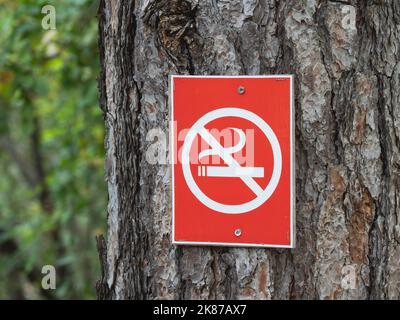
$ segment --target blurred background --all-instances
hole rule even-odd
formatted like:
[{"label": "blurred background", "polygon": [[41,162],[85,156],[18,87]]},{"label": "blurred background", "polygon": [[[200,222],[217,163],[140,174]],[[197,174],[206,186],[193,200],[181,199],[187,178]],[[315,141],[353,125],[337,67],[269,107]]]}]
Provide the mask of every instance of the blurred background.
[{"label": "blurred background", "polygon": [[[103,144],[104,134],[102,114],[98,104],[97,77],[99,73],[96,14],[98,1],[72,0],[38,1],[22,0],[0,0],[0,299],[95,299],[95,282],[101,277],[95,239],[96,234],[104,233],[107,196],[103,170]],[[43,276],[41,272],[44,265],[53,265],[57,269],[55,290],[43,290],[41,284]],[[42,26],[42,7],[49,4],[56,8],[56,30],[45,30]]]}]

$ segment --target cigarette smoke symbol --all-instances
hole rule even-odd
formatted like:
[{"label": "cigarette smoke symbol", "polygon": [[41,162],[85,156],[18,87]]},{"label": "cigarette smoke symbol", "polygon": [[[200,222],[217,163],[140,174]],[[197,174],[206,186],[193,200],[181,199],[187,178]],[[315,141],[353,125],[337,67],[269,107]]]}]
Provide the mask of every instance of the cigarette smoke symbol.
[{"label": "cigarette smoke symbol", "polygon": [[[198,176],[211,177],[251,177],[260,178],[264,177],[264,167],[252,167],[212,166],[198,166]],[[245,146],[246,142],[246,138],[245,134],[242,129],[232,128],[228,128],[238,133],[239,137],[239,142],[235,146],[223,148],[224,153],[229,154],[233,154],[241,150]],[[214,149],[207,149],[200,152],[199,156],[199,160],[206,156],[213,155],[219,155],[219,151]]]}]

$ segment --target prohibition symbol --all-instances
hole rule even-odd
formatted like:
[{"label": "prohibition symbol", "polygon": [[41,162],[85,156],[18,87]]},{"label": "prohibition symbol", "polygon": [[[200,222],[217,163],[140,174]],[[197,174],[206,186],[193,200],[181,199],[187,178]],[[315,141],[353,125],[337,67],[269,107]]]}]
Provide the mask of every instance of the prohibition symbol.
[{"label": "prohibition symbol", "polygon": [[[199,201],[209,208],[215,211],[227,214],[240,214],[250,212],[265,203],[274,192],[279,182],[282,169],[282,156],[279,142],[274,132],[271,128],[263,119],[253,112],[240,108],[220,108],[207,113],[200,118],[192,127],[187,134],[182,149],[182,166],[184,178],[190,190]],[[263,168],[255,168],[243,167],[233,158],[232,154],[238,150],[232,150],[227,153],[225,149],[218,141],[205,127],[209,122],[224,117],[235,117],[244,119],[253,123],[260,129],[271,146],[273,155],[273,167],[271,179],[264,190],[253,178],[263,175]],[[228,167],[223,167],[223,170],[214,170],[213,176],[234,176],[243,181],[244,183],[256,196],[253,200],[241,204],[233,205],[220,203],[207,196],[199,187],[193,177],[190,165],[190,151],[193,143],[198,134],[210,145],[211,149],[210,154],[214,154],[219,156],[226,163]],[[231,129],[235,130],[240,136],[240,130]],[[198,175],[203,175],[200,171]]]}]

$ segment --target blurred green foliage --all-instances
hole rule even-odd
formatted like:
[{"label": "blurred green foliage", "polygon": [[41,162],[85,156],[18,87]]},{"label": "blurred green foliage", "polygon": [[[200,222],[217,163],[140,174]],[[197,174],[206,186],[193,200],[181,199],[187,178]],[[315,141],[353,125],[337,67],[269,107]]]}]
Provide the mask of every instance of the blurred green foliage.
[{"label": "blurred green foliage", "polygon": [[[8,1],[0,0],[0,235],[0,298],[42,299],[95,298],[95,282],[100,276],[99,265],[94,236],[104,230],[107,195],[103,171],[103,119],[98,103],[97,78],[99,71],[97,42],[96,1],[75,0],[38,1],[30,0]],[[42,265],[54,265],[57,270],[57,290],[46,291],[41,289]],[[43,30],[41,8],[48,3],[56,8],[56,30]]]}]

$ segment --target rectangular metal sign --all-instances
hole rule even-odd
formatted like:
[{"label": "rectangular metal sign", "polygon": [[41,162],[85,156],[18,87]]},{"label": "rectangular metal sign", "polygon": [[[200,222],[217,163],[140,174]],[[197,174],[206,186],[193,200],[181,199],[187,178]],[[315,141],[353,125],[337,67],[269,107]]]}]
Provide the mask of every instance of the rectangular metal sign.
[{"label": "rectangular metal sign", "polygon": [[295,227],[294,208],[295,204],[293,79],[291,75],[278,75],[274,76],[170,76],[171,138],[173,213],[173,244],[199,245],[274,247],[293,248],[295,243]]}]

